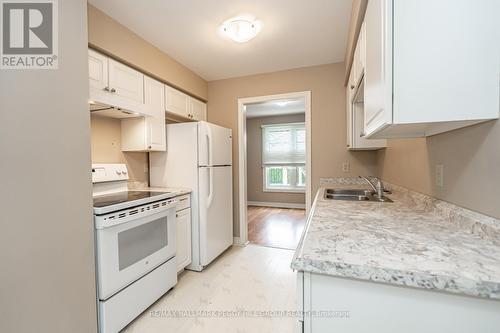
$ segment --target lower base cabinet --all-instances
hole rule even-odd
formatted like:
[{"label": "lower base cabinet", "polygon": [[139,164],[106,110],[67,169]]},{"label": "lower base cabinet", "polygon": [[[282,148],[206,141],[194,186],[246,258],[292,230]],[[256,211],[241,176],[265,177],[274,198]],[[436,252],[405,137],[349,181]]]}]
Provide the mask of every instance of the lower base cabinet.
[{"label": "lower base cabinet", "polygon": [[187,208],[176,212],[176,265],[178,273],[191,263],[191,208]]},{"label": "lower base cabinet", "polygon": [[498,332],[500,325],[500,302],[495,300],[427,290],[363,281],[305,272],[298,272],[298,310],[304,315],[298,320],[299,332],[311,333],[329,333],[333,332],[354,333],[365,332],[404,333],[443,333]]}]

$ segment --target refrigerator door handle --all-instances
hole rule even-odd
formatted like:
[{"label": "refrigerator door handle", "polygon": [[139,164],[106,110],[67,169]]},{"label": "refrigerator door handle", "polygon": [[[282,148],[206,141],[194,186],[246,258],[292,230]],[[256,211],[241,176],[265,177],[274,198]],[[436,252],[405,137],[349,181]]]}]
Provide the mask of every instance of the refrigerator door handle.
[{"label": "refrigerator door handle", "polygon": [[206,133],[207,156],[207,165],[209,166],[213,165],[211,163],[211,150],[210,137],[208,133]]},{"label": "refrigerator door handle", "polygon": [[212,146],[212,134],[210,126],[207,125],[206,127],[207,143],[208,148],[207,151],[208,157],[207,155],[208,161],[208,165],[212,166],[213,165],[212,156],[213,155],[212,152],[213,147]]},{"label": "refrigerator door handle", "polygon": [[207,207],[208,209],[211,205],[213,200],[213,168],[209,167],[208,169],[207,167],[208,173],[208,186],[209,188],[207,202]]}]

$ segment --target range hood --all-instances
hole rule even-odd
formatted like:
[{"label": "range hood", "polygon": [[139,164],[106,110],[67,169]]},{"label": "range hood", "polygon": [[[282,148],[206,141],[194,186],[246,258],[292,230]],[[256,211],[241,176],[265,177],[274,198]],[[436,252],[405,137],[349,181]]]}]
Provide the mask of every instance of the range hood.
[{"label": "range hood", "polygon": [[127,118],[131,118],[144,117],[145,115],[141,113],[124,109],[120,107],[118,107],[111,105],[93,101],[89,101],[89,108],[92,115],[98,115],[107,117],[120,119]]}]

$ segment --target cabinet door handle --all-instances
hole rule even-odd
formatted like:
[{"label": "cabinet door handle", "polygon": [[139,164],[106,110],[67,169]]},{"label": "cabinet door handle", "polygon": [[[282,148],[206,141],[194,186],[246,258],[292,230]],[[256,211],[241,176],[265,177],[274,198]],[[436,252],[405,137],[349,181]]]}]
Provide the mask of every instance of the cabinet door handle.
[{"label": "cabinet door handle", "polygon": [[113,93],[117,92],[116,91],[116,89],[115,88],[111,88],[110,92]]},{"label": "cabinet door handle", "polygon": [[360,135],[360,137],[365,137],[366,135],[366,133],[365,132],[361,132]]},{"label": "cabinet door handle", "polygon": [[350,86],[351,90],[352,90],[356,87],[353,85]]},{"label": "cabinet door handle", "polygon": [[150,145],[149,144],[148,149],[151,149],[153,147]]},{"label": "cabinet door handle", "polygon": [[104,89],[103,87],[103,90],[109,92],[110,90],[110,88],[109,87],[105,87]]}]

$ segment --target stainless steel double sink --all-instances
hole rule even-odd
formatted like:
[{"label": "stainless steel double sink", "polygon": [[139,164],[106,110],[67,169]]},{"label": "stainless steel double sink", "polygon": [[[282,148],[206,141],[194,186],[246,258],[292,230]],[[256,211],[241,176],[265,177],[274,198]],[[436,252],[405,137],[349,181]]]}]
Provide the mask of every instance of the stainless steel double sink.
[{"label": "stainless steel double sink", "polygon": [[339,200],[356,201],[367,201],[390,202],[394,202],[386,196],[382,196],[380,199],[377,194],[373,190],[357,189],[326,189],[324,194],[325,199]]}]

